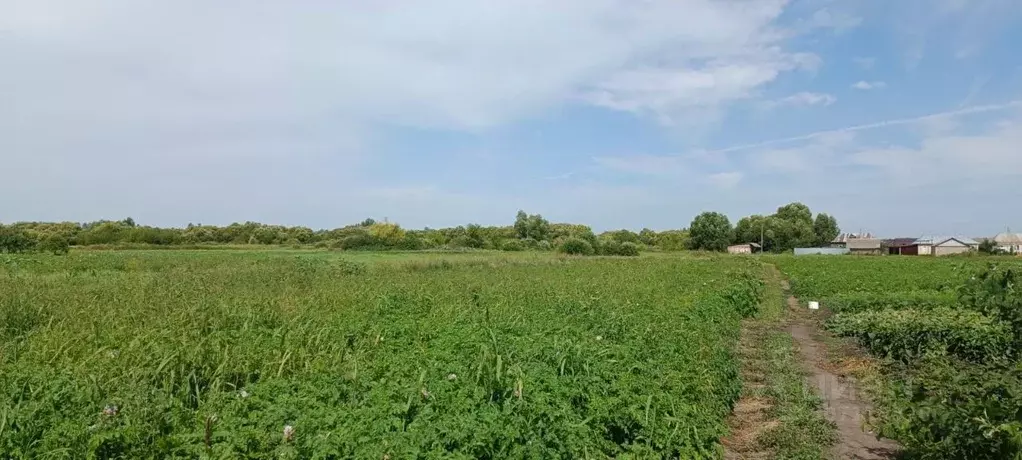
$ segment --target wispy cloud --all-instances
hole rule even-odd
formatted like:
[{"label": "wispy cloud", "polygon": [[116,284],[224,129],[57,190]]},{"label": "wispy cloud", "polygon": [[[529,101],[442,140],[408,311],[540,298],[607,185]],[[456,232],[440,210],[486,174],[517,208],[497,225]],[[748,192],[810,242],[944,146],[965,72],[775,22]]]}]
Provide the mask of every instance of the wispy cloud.
[{"label": "wispy cloud", "polygon": [[876,62],[876,59],[872,57],[856,57],[852,59],[852,60],[856,65],[865,70],[868,70],[873,68]]},{"label": "wispy cloud", "polygon": [[828,106],[836,102],[837,98],[832,95],[824,93],[805,92],[801,92],[771,102],[767,105],[772,107],[777,106]]},{"label": "wispy cloud", "polygon": [[705,153],[726,153],[807,140],[835,134],[869,130],[901,125],[912,124],[950,117],[1006,110],[1016,107],[1022,107],[1022,100],[1016,100],[1000,104],[984,105],[930,114],[916,117],[887,120],[868,124],[856,125],[810,133],[798,136],[768,140],[760,142],[735,146],[712,150]]},{"label": "wispy cloud", "polygon": [[885,82],[881,81],[859,81],[850,86],[853,88],[860,90],[864,90],[881,89],[887,86]]}]

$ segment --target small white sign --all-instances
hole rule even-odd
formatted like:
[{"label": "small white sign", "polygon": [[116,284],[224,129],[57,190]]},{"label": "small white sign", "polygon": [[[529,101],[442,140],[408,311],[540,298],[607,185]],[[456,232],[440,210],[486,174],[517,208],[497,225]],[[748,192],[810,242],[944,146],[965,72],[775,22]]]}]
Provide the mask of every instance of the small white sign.
[{"label": "small white sign", "polygon": [[819,308],[819,302],[817,301],[810,301],[808,304],[808,308],[812,310],[818,310]]}]

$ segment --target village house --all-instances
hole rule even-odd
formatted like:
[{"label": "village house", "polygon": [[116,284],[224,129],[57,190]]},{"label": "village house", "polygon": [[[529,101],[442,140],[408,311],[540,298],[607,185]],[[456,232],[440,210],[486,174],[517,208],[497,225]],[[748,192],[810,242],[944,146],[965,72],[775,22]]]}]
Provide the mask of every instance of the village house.
[{"label": "village house", "polygon": [[728,253],[735,254],[750,254],[760,252],[762,248],[758,243],[746,243],[742,244],[732,245],[727,248]]}]

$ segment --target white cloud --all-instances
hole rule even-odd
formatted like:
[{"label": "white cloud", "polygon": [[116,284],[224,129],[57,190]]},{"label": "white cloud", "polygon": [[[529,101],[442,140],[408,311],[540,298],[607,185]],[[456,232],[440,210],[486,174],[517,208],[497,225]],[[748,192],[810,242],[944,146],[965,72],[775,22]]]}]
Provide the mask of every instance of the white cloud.
[{"label": "white cloud", "polygon": [[873,68],[876,62],[876,59],[872,57],[857,57],[852,59],[853,63],[854,63],[861,68],[865,70],[868,70]]},{"label": "white cloud", "polygon": [[[297,0],[292,2],[117,0],[0,0],[0,95],[0,149],[6,163],[30,172],[0,181],[0,196],[34,195],[47,204],[47,217],[83,219],[124,213],[160,215],[166,224],[176,219],[247,219],[245,212],[288,209],[297,196],[270,192],[278,187],[312,195],[328,191],[356,196],[356,185],[338,191],[337,183],[360,184],[360,167],[373,161],[377,138],[396,126],[451,131],[479,131],[515,122],[560,105],[584,101],[604,107],[651,115],[666,122],[711,118],[786,72],[818,66],[819,58],[787,49],[789,34],[777,25],[788,0],[713,1],[709,0],[594,0],[473,2],[464,0],[366,2]],[[39,218],[40,207],[22,200],[0,202],[0,211],[9,216]],[[152,207],[171,191],[182,201],[180,211],[162,213]],[[244,206],[205,202],[210,195],[238,202],[262,201]],[[120,190],[133,190],[130,197],[109,199]]]},{"label": "white cloud", "polygon": [[784,106],[813,106],[817,105],[824,106],[828,106],[836,102],[836,97],[832,95],[823,93],[801,92],[775,101],[773,105]]},{"label": "white cloud", "polygon": [[741,181],[744,176],[743,172],[735,171],[730,171],[728,172],[723,172],[712,174],[707,177],[707,181],[713,186],[724,189],[730,189],[736,187]]},{"label": "white cloud", "polygon": [[882,81],[859,81],[850,86],[855,89],[864,90],[881,89],[886,87],[886,83]]}]

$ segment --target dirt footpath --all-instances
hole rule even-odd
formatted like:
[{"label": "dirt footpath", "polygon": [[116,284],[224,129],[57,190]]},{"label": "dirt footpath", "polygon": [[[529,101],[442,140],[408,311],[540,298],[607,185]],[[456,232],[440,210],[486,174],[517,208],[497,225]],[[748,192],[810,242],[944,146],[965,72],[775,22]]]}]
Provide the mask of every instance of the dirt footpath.
[{"label": "dirt footpath", "polygon": [[819,339],[820,329],[818,319],[808,310],[801,306],[796,298],[790,295],[790,287],[785,279],[782,283],[786,296],[790,315],[789,331],[798,345],[801,356],[812,381],[823,401],[823,406],[827,419],[836,423],[838,440],[833,447],[832,458],[839,459],[893,459],[901,447],[896,443],[888,440],[879,440],[873,432],[868,431],[863,414],[867,413],[872,409],[870,403],[859,396],[854,379],[827,370],[828,355],[826,345]]}]

